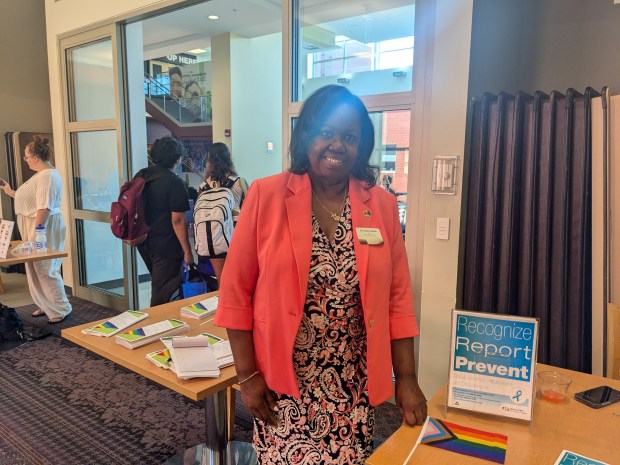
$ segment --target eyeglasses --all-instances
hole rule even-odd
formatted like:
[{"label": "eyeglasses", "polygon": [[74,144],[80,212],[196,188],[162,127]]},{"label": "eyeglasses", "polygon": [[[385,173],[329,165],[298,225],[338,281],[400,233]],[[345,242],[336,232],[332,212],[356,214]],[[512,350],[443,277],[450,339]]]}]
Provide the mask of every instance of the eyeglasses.
[{"label": "eyeglasses", "polygon": [[26,161],[30,158],[37,158],[34,156],[29,156],[31,157],[25,156],[24,155],[23,160]]}]

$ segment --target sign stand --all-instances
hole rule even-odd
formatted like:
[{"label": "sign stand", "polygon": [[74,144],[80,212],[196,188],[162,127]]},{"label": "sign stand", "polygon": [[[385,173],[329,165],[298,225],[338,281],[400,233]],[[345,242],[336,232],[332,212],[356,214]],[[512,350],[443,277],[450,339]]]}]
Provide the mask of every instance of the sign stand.
[{"label": "sign stand", "polygon": [[10,246],[11,239],[14,226],[14,221],[2,220],[0,224],[0,258],[7,258],[8,253]]},{"label": "sign stand", "polygon": [[517,316],[465,311],[454,309],[452,315],[452,323],[449,377],[444,415],[446,418],[451,408],[466,410],[476,413],[500,416],[529,423],[530,431],[533,431],[533,410],[535,394],[535,376],[539,323],[538,319]]}]

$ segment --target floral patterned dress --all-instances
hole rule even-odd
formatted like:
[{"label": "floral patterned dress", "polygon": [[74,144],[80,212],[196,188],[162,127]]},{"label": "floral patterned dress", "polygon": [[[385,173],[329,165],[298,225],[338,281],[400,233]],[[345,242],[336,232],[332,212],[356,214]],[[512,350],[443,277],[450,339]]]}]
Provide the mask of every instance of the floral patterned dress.
[{"label": "floral patterned dress", "polygon": [[279,423],[276,428],[255,419],[254,444],[260,465],[298,465],[363,464],[372,451],[373,443],[374,409],[369,404],[367,388],[366,332],[364,324],[350,215],[350,207],[347,199],[343,214],[331,245],[313,215],[313,236],[308,288],[303,318],[296,339],[293,356],[294,367],[300,386],[300,400],[287,395],[278,395]]}]

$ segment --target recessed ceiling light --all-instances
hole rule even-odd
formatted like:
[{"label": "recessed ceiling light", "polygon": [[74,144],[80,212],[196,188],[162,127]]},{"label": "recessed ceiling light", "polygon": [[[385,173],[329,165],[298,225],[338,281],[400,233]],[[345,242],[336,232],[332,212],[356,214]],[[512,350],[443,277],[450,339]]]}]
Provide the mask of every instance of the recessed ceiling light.
[{"label": "recessed ceiling light", "polygon": [[219,16],[215,15],[210,15],[209,14],[208,19],[212,20],[216,20],[219,19]]},{"label": "recessed ceiling light", "polygon": [[188,53],[195,54],[200,54],[207,53],[207,50],[199,48],[191,50],[189,50]]}]

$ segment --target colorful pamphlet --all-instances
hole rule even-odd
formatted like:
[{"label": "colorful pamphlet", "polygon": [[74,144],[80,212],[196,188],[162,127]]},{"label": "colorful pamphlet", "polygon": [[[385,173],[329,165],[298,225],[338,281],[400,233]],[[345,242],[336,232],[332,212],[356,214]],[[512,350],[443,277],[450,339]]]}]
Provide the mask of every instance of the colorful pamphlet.
[{"label": "colorful pamphlet", "polygon": [[563,450],[554,465],[577,465],[581,464],[594,465],[609,465],[609,464],[569,451]]},{"label": "colorful pamphlet", "polygon": [[179,334],[190,331],[190,326],[181,320],[169,319],[143,327],[121,333],[116,336],[116,343],[132,349],[148,344],[162,337]]},{"label": "colorful pamphlet", "polygon": [[507,436],[501,434],[484,431],[429,417],[420,436],[422,436],[421,443],[453,452],[486,460],[501,464],[505,464],[505,458],[508,440]]},{"label": "colorful pamphlet", "polygon": [[148,317],[147,313],[136,311],[126,311],[106,321],[91,327],[82,330],[82,334],[107,337],[111,336],[119,332]]},{"label": "colorful pamphlet", "polygon": [[216,356],[217,362],[219,368],[223,368],[234,364],[234,361],[231,347],[230,346],[230,342],[212,334],[208,333],[201,333],[202,336],[206,336],[209,338],[209,342]]},{"label": "colorful pamphlet", "polygon": [[210,345],[214,345],[224,340],[224,339],[221,338],[215,335],[208,333],[204,332],[206,333],[201,333],[202,336],[206,336]]},{"label": "colorful pamphlet", "polygon": [[200,319],[208,317],[215,314],[218,304],[218,296],[213,296],[198,302],[181,308],[180,313],[181,317]]},{"label": "colorful pamphlet", "polygon": [[170,369],[172,360],[168,348],[156,351],[146,354],[146,358],[153,363],[158,366],[165,369]]}]

